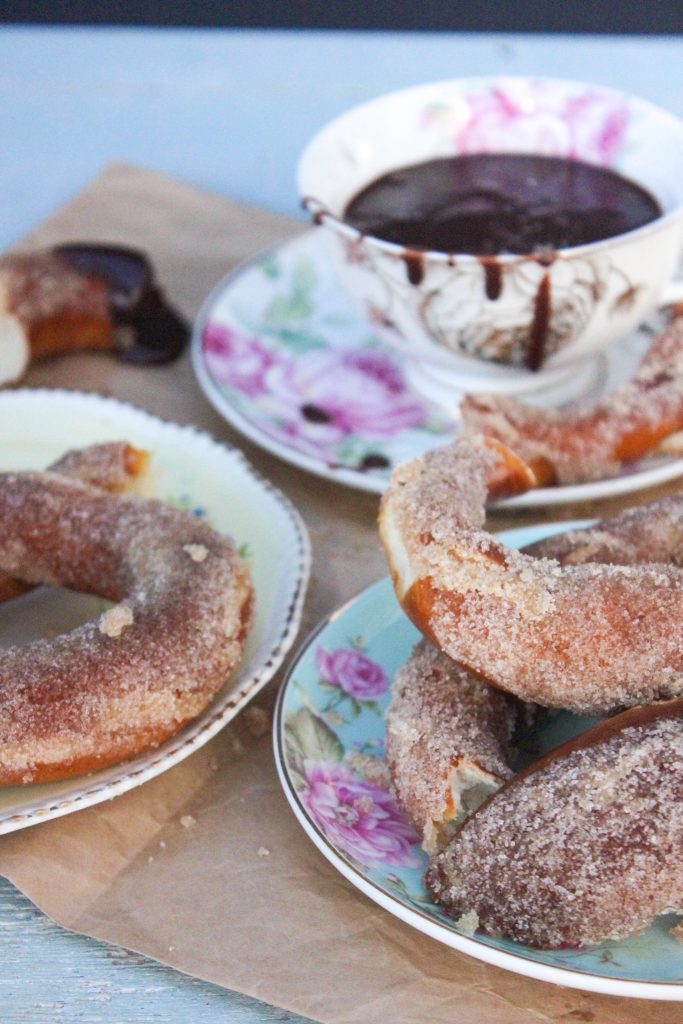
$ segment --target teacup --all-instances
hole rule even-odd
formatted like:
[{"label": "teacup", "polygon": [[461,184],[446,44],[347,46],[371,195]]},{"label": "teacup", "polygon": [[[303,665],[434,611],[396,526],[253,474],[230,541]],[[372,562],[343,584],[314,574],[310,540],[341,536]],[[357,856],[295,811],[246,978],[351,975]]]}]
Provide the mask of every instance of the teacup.
[{"label": "teacup", "polygon": [[[681,252],[683,236],[683,121],[644,100],[599,86],[579,82],[530,78],[470,78],[425,85],[391,93],[353,109],[325,126],[308,144],[298,166],[298,186],[304,205],[323,228],[341,281],[380,334],[406,356],[411,379],[424,396],[453,411],[462,392],[540,393],[568,379],[579,380],[581,368],[641,323],[657,306],[683,300],[683,282],[672,281]],[[341,219],[348,202],[370,183],[391,170],[438,157],[463,153],[528,153],[577,159],[617,171],[645,188],[661,204],[662,215],[634,231],[552,253],[487,257],[410,249],[359,232]]]}]

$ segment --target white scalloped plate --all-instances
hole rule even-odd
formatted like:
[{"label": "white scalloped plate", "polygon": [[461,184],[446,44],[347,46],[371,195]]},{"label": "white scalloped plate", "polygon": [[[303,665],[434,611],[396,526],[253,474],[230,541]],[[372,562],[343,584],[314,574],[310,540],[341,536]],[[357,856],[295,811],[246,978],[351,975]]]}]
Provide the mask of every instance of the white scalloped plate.
[{"label": "white scalloped plate", "polygon": [[[231,534],[244,550],[252,572],[255,591],[255,617],[241,663],[212,704],[193,723],[158,748],[134,760],[88,775],[57,783],[0,788],[0,835],[76,811],[126,792],[170,768],[198,749],[230,721],[276,672],[297,635],[310,567],[309,540],[301,518],[286,498],[253,471],[239,451],[217,443],[197,429],[164,422],[125,403],[77,392],[20,389],[0,393],[0,470],[44,467],[67,450],[102,441],[125,439],[152,452],[154,495],[203,515],[218,530]],[[102,607],[97,598],[41,588],[0,607],[0,646],[67,630],[98,613]]]}]

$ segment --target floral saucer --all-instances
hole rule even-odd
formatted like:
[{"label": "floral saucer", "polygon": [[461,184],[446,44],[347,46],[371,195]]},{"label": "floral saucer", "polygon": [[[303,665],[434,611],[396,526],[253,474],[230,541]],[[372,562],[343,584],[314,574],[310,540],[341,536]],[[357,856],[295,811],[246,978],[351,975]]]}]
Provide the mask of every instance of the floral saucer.
[{"label": "floral saucer", "polygon": [[[590,991],[654,999],[683,1000],[683,955],[680,943],[668,933],[676,917],[662,917],[645,932],[624,941],[573,949],[539,950],[479,933],[467,935],[433,903],[422,881],[428,858],[389,789],[384,762],[384,708],[388,705],[390,681],[420,635],[399,608],[388,578],[370,587],[321,623],[299,652],[280,691],[274,726],[275,757],[284,792],[299,822],[319,850],[353,885],[398,918],[441,942],[484,961],[530,977]],[[593,721],[562,713],[545,720],[533,737],[536,756],[580,731]],[[511,530],[499,536],[511,546],[521,546],[578,523]]]},{"label": "floral saucer", "polygon": [[[428,407],[410,388],[397,355],[381,341],[374,326],[355,311],[334,274],[319,231],[315,229],[269,250],[224,279],[208,298],[195,323],[192,346],[194,368],[201,386],[217,411],[243,435],[283,459],[316,474],[363,490],[381,493],[387,485],[392,468],[454,438],[455,422]],[[683,475],[683,460],[663,456],[634,463],[618,478],[572,486],[538,489],[505,502],[509,506],[534,507],[601,498],[636,491]],[[650,336],[643,329],[627,339],[611,356],[601,387],[608,391],[630,376]]]}]

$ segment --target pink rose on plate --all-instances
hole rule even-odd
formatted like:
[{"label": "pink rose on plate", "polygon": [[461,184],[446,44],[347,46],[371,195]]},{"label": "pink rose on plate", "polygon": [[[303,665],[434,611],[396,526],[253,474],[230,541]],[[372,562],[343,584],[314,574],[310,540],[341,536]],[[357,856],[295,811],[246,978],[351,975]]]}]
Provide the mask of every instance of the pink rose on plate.
[{"label": "pink rose on plate", "polygon": [[391,792],[356,776],[343,764],[318,762],[306,760],[303,766],[306,786],[299,794],[309,813],[331,843],[366,867],[391,866],[417,866],[421,861],[415,849],[420,839],[404,818]]},{"label": "pink rose on plate", "polygon": [[564,85],[551,83],[537,83],[532,80],[513,83],[472,93],[466,98],[470,113],[465,125],[455,134],[456,151],[463,153],[492,152],[533,152],[550,156],[575,158],[608,166],[612,163],[622,145],[628,120],[628,107],[624,100],[605,90],[591,89],[576,95],[568,95]]},{"label": "pink rose on plate", "polygon": [[264,393],[267,372],[277,361],[275,356],[266,349],[258,338],[244,335],[228,326],[210,322],[205,329],[203,335],[203,348],[207,366],[212,376],[219,381],[251,397],[256,397]]},{"label": "pink rose on plate", "polygon": [[335,444],[350,434],[359,434],[368,439],[388,438],[403,430],[421,425],[426,417],[425,410],[407,390],[400,371],[394,361],[384,352],[366,349],[345,350],[331,349],[317,349],[294,361],[274,367],[269,372],[269,411],[285,425],[323,445]]},{"label": "pink rose on plate", "polygon": [[339,687],[351,697],[357,700],[374,700],[384,694],[388,689],[389,681],[381,665],[366,656],[354,648],[339,648],[330,652],[319,646],[316,652],[316,665],[322,678],[329,683]]}]

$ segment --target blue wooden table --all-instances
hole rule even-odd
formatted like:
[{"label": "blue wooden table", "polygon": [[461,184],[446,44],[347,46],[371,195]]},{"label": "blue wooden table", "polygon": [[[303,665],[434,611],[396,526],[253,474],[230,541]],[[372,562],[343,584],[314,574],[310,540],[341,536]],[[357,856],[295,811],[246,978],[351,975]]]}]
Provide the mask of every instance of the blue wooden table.
[{"label": "blue wooden table", "polygon": [[[0,30],[0,249],[6,246],[82,187],[109,159],[121,159],[164,170],[192,183],[285,213],[298,214],[293,179],[297,154],[316,127],[347,107],[392,88],[440,78],[487,73],[536,73],[595,81],[638,93],[683,116],[683,38],[648,38],[481,36],[353,33],[4,28]],[[146,1022],[231,1021],[248,1024],[302,1019],[180,974],[136,955],[61,931],[8,883],[0,880],[0,1020],[4,1022]]]}]

